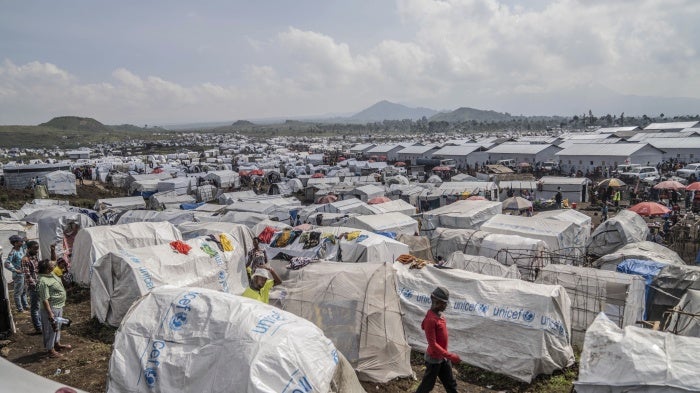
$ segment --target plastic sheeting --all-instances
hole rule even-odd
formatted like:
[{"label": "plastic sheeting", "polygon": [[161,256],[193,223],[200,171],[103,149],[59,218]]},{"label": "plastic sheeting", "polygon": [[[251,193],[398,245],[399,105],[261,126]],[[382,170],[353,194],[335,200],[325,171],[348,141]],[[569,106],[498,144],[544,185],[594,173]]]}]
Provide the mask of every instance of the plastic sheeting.
[{"label": "plastic sheeting", "polygon": [[279,302],[283,309],[313,322],[331,339],[338,350],[343,353],[353,366],[361,380],[383,383],[398,377],[413,377],[410,362],[410,348],[405,339],[398,296],[395,290],[395,274],[391,264],[368,264],[354,265],[322,262],[309,265],[297,271],[290,271],[282,286],[278,287],[282,295]]},{"label": "plastic sheeting", "polygon": [[[680,335],[700,338],[700,290],[688,290],[683,296],[675,308],[667,327],[666,330]],[[684,312],[682,314],[678,312],[678,311]]]},{"label": "plastic sheeting", "polygon": [[[206,289],[161,287],[155,289],[140,300],[130,309],[116,335],[113,353],[110,360],[107,392],[227,392],[233,389],[250,393],[306,391],[333,392],[333,379],[341,357],[330,340],[312,323],[287,312],[251,299]],[[358,390],[344,389],[353,392]]]},{"label": "plastic sheeting", "polygon": [[450,301],[444,313],[449,333],[449,350],[459,355],[464,362],[529,383],[537,374],[549,374],[574,363],[574,353],[569,343],[571,327],[570,300],[562,286],[534,284],[518,280],[487,276],[455,269],[440,269],[428,266],[422,269],[412,269],[396,261],[393,266],[397,271],[397,287],[400,297],[407,340],[414,350],[424,351],[428,346],[420,326],[430,305],[430,294],[438,285],[446,287],[450,292]]},{"label": "plastic sheeting", "polygon": [[563,265],[548,265],[541,270],[535,282],[541,284],[560,285],[565,288],[571,301],[572,331],[572,343],[582,348],[585,332],[595,319],[599,312],[603,311],[619,327],[634,325],[636,321],[642,320],[645,312],[645,282],[641,277],[627,274],[582,267]]},{"label": "plastic sheeting", "polygon": [[125,212],[119,216],[116,224],[128,224],[138,222],[170,222],[171,224],[176,225],[187,222],[192,222],[195,220],[193,211],[172,210],[168,211],[138,210],[131,210]]},{"label": "plastic sheeting", "polygon": [[453,229],[437,228],[431,241],[433,254],[447,259],[454,252],[460,251],[466,254],[492,258],[507,266],[517,265],[524,279],[535,280],[535,270],[549,264],[549,259],[546,255],[548,250],[547,244],[542,240],[528,238],[516,235],[504,235],[475,230],[463,229]]},{"label": "plastic sheeting", "polygon": [[97,199],[94,209],[98,211],[107,210],[123,211],[135,209],[145,209],[146,205],[145,200],[140,196],[134,196],[130,197],[111,198],[101,199]]},{"label": "plastic sheeting", "polygon": [[109,252],[117,252],[123,249],[137,248],[162,244],[177,240],[182,240],[181,234],[172,224],[165,222],[138,223],[110,226],[103,226],[81,229],[76,237],[74,242],[71,269],[76,283],[90,285],[90,277],[93,263]]},{"label": "plastic sheeting", "polygon": [[397,234],[415,235],[418,231],[418,222],[412,218],[401,213],[387,213],[372,215],[363,215],[350,217],[343,222],[343,226],[361,229],[374,232],[393,232]]},{"label": "plastic sheeting", "polygon": [[[4,358],[0,358],[0,380],[2,380],[2,390],[8,392],[23,392],[46,393],[52,393],[59,392],[61,388],[67,388],[67,386],[40,376],[12,363]],[[75,388],[71,388],[70,392],[81,393],[86,393],[86,392]]]},{"label": "plastic sheeting", "polygon": [[423,213],[423,217],[421,231],[431,231],[439,227],[448,228],[471,229],[479,229],[481,224],[498,214],[502,213],[502,202],[497,202],[474,200],[463,200]]},{"label": "plastic sheeting", "polygon": [[683,393],[696,391],[700,385],[700,375],[697,371],[697,355],[700,351],[700,341],[696,338],[679,336],[663,332],[629,326],[621,330],[601,312],[586,333],[584,346],[581,355],[578,381],[574,384],[578,393],[621,393],[625,392],[656,393]]},{"label": "plastic sheeting", "polygon": [[[615,270],[615,267],[625,259],[632,259],[649,260],[668,264],[685,265],[685,263],[679,255],[674,251],[658,243],[647,241],[639,241],[641,242],[630,243],[609,254],[602,256],[593,263],[593,267],[609,270]],[[604,267],[606,266],[614,266],[612,267]]]},{"label": "plastic sheeting", "polygon": [[66,195],[77,195],[76,184],[76,178],[74,174],[68,171],[55,171],[45,175],[43,184],[47,185],[47,190],[49,194]]},{"label": "plastic sheeting", "polygon": [[[105,255],[94,263],[90,286],[91,308],[91,316],[95,317],[101,322],[117,327],[133,303],[144,294],[159,286],[170,285],[181,287],[200,287],[240,295],[248,285],[248,279],[245,267],[245,253],[243,248],[229,236],[234,251],[224,252],[218,249],[217,244],[204,238],[195,238],[186,242],[192,249],[186,254],[176,253],[169,244],[112,252]],[[202,247],[207,247],[217,253],[214,257],[203,251]]]},{"label": "plastic sheeting", "polygon": [[545,211],[537,213],[536,217],[568,222],[575,224],[574,245],[581,250],[584,250],[587,242],[591,234],[591,227],[592,221],[590,216],[573,209],[557,209],[555,210]]},{"label": "plastic sheeting", "polygon": [[150,196],[148,203],[148,207],[153,210],[161,210],[171,208],[177,209],[182,204],[186,203],[190,204],[196,202],[194,197],[189,195],[180,195],[174,191],[168,191],[166,192],[158,192]]},{"label": "plastic sheeting", "polygon": [[552,253],[567,256],[579,257],[584,254],[583,250],[576,248],[576,227],[572,222],[533,217],[515,216],[499,214],[491,218],[481,226],[481,230],[493,233],[522,236],[522,237],[541,240],[545,242]]},{"label": "plastic sheeting", "polygon": [[95,222],[85,214],[50,208],[45,210],[35,212],[24,218],[29,222],[36,223],[41,258],[50,258],[50,245],[56,244],[56,255],[60,256],[64,254],[63,245],[64,231],[70,222],[78,222],[81,228],[87,228],[95,226]]},{"label": "plastic sheeting", "polygon": [[520,279],[521,275],[516,265],[506,266],[491,258],[480,256],[469,255],[461,252],[456,252],[451,254],[443,266],[455,269],[458,269],[480,274],[497,277]]},{"label": "plastic sheeting", "polygon": [[248,251],[252,249],[254,236],[252,231],[246,226],[229,222],[208,222],[204,223],[185,223],[176,226],[181,232],[183,239],[188,240],[197,237],[210,235],[212,234],[217,235],[225,233],[233,237],[236,244],[240,245],[244,251],[244,255],[247,255]]},{"label": "plastic sheeting", "polygon": [[605,221],[595,229],[586,245],[588,254],[596,256],[603,256],[614,252],[624,246],[630,243],[645,241],[649,233],[647,225],[643,218],[636,213],[628,210],[622,210],[613,217]]},{"label": "plastic sheeting", "polygon": [[650,320],[662,320],[664,316],[663,313],[677,304],[679,298],[683,296],[688,289],[700,290],[700,266],[676,265],[667,265],[652,279],[652,297],[648,302],[648,316]]},{"label": "plastic sheeting", "polygon": [[422,259],[431,261],[435,259],[432,253],[431,245],[429,237],[423,236],[418,236],[403,234],[399,234],[395,239],[409,246],[409,253],[412,255]]},{"label": "plastic sheeting", "polygon": [[397,199],[374,206],[379,210],[384,213],[396,212],[404,214],[410,216],[416,214],[416,208],[412,205],[405,201],[400,199]]}]

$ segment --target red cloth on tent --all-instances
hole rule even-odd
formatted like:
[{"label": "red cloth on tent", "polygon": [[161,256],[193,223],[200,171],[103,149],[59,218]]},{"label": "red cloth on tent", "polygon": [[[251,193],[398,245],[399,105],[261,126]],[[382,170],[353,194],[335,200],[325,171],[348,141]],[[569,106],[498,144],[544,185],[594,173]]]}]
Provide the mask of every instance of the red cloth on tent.
[{"label": "red cloth on tent", "polygon": [[170,244],[170,245],[176,252],[187,255],[192,248],[192,247],[180,240],[179,240],[168,243]]},{"label": "red cloth on tent", "polygon": [[258,235],[259,241],[263,243],[269,244],[276,230],[272,227],[268,226]]}]

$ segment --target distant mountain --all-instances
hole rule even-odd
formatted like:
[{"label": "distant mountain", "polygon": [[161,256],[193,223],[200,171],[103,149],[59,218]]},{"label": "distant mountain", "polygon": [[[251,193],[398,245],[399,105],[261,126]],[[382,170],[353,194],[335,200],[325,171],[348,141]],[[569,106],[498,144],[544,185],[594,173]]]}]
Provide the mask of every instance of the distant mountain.
[{"label": "distant mountain", "polygon": [[512,118],[510,114],[497,112],[492,110],[482,110],[466,107],[462,107],[450,112],[439,113],[429,118],[430,121],[446,121],[450,123],[458,123],[470,121],[487,122],[494,122],[507,121]]},{"label": "distant mountain", "polygon": [[231,125],[234,127],[248,127],[256,125],[254,123],[247,120],[237,120]]},{"label": "distant mountain", "polygon": [[347,121],[354,122],[373,122],[387,120],[402,120],[406,119],[417,120],[423,117],[429,118],[439,112],[432,109],[419,107],[417,108],[413,108],[399,104],[393,103],[385,100],[377,103],[347,118]]},{"label": "distant mountain", "polygon": [[94,119],[74,116],[64,116],[62,117],[56,117],[45,123],[40,124],[39,126],[50,127],[63,130],[88,131],[91,132],[109,132],[110,128]]}]

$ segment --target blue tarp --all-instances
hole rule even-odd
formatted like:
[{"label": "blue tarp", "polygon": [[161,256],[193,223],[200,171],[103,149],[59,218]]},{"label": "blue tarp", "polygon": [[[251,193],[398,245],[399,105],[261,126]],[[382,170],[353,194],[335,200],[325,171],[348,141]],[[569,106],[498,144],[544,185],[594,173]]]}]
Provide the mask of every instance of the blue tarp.
[{"label": "blue tarp", "polygon": [[645,292],[647,307],[645,307],[645,313],[644,318],[646,319],[647,315],[646,314],[651,303],[654,292],[651,292],[651,285],[654,278],[659,274],[662,269],[669,264],[648,260],[626,259],[617,265],[617,271],[621,273],[639,275],[645,279]]},{"label": "blue tarp", "polygon": [[185,210],[193,210],[205,204],[205,202],[202,202],[198,203],[184,203],[180,205],[180,209]]},{"label": "blue tarp", "polygon": [[374,233],[381,235],[382,235],[391,239],[396,240],[396,238],[397,234],[395,232],[381,231],[377,231]]}]

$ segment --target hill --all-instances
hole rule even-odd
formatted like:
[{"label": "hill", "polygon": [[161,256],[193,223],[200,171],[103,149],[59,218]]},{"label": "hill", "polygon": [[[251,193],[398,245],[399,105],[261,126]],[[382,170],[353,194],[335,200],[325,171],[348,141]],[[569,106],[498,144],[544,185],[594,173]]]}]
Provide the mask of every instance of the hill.
[{"label": "hill", "polygon": [[94,119],[74,116],[64,116],[62,117],[56,117],[45,123],[40,124],[39,126],[48,127],[63,130],[85,131],[92,132],[109,132],[110,128]]},{"label": "hill", "polygon": [[234,127],[250,127],[255,125],[254,123],[247,120],[238,120],[231,125]]},{"label": "hill", "polygon": [[387,120],[402,120],[406,119],[417,120],[423,117],[430,117],[439,112],[428,108],[413,108],[399,104],[393,103],[385,100],[377,103],[347,118],[348,121],[355,122],[373,122]]},{"label": "hill", "polygon": [[494,122],[509,121],[512,117],[510,114],[497,112],[492,110],[482,110],[465,107],[461,107],[451,112],[439,113],[433,116],[428,120],[433,121],[446,121],[450,123],[458,123],[470,121],[487,122]]}]

